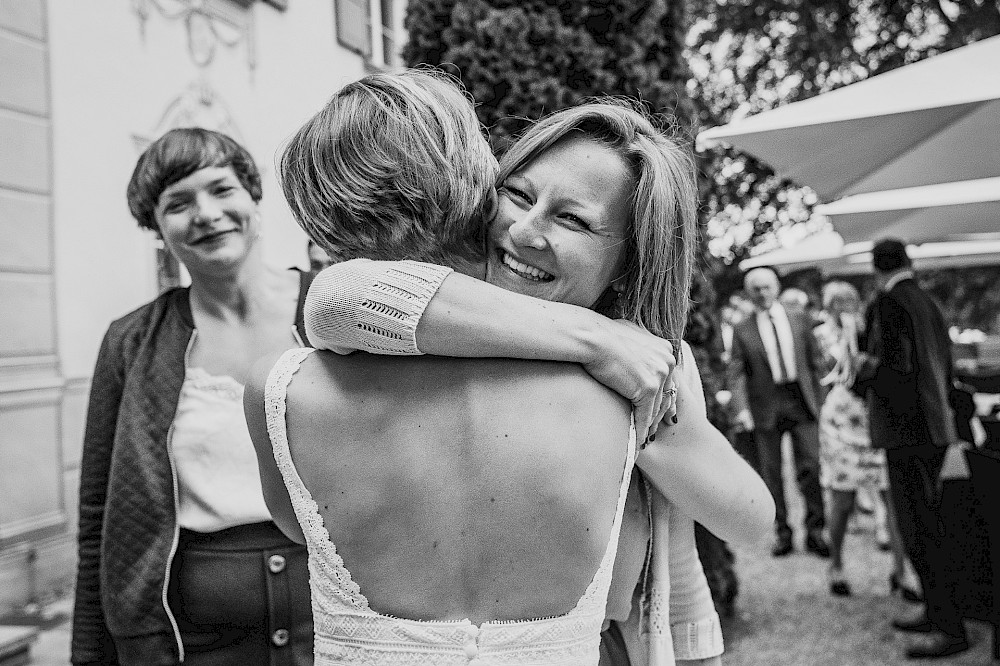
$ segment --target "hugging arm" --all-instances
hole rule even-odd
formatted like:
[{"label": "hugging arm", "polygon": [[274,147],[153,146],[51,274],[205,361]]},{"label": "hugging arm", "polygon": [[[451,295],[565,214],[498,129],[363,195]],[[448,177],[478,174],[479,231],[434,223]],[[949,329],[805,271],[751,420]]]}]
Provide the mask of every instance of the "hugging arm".
[{"label": "hugging arm", "polygon": [[736,452],[723,434],[708,421],[700,378],[690,347],[685,343],[682,347],[683,358],[677,382],[678,392],[677,401],[678,423],[669,427],[660,425],[655,438],[639,455],[636,462],[651,483],[684,513],[725,541],[734,543],[753,544],[772,527],[775,513],[774,501],[760,477]]},{"label": "hugging arm", "polygon": [[333,265],[320,273],[313,282],[304,309],[309,340],[318,348],[342,352],[357,350],[386,354],[427,354],[458,357],[496,357],[580,362],[593,377],[633,403],[638,437],[643,441],[650,424],[659,422],[670,405],[662,399],[662,391],[669,381],[675,361],[671,344],[626,322],[618,322],[581,307],[519,295],[443,267],[417,262],[380,262],[358,259]]},{"label": "hugging arm", "polygon": [[670,585],[669,608],[671,638],[678,666],[713,666],[721,663],[720,656],[723,652],[723,640],[720,622],[696,547],[694,527],[694,522],[671,503],[667,503],[668,519],[668,554]]}]

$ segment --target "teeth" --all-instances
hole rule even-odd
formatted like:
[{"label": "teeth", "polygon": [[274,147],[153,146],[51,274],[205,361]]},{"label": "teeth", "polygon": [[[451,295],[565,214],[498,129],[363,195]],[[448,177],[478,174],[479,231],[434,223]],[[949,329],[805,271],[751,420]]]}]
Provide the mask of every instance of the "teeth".
[{"label": "teeth", "polygon": [[507,253],[502,251],[502,260],[504,264],[524,278],[536,281],[542,281],[552,279],[552,275],[535,267],[523,263],[516,260]]}]

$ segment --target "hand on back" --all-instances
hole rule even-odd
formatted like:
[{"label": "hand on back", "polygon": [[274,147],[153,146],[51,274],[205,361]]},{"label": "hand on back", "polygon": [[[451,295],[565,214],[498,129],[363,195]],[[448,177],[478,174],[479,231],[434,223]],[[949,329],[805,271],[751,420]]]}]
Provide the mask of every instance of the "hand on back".
[{"label": "hand on back", "polygon": [[648,332],[632,322],[622,319],[609,321],[609,338],[594,360],[583,365],[586,371],[597,380],[632,402],[635,421],[637,441],[644,442],[662,420],[673,417],[675,412],[675,394],[673,374],[676,363],[673,346],[670,342]]}]

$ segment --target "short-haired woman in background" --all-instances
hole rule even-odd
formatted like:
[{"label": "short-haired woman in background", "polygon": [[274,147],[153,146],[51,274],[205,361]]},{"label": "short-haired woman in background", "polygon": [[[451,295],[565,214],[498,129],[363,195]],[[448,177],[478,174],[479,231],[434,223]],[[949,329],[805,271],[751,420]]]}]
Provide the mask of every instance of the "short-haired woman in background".
[{"label": "short-haired woman in background", "polygon": [[249,152],[230,137],[206,129],[174,129],[152,143],[138,160],[127,192],[129,206],[140,227],[155,232],[191,275],[191,287],[171,289],[110,325],[101,347],[93,377],[83,448],[80,491],[79,558],[72,642],[73,664],[195,665],[312,664],[312,627],[305,548],[289,540],[274,524],[263,497],[257,465],[242,406],[243,383],[251,364],[264,354],[303,345],[302,305],[312,274],[266,267],[261,253],[260,174]]}]

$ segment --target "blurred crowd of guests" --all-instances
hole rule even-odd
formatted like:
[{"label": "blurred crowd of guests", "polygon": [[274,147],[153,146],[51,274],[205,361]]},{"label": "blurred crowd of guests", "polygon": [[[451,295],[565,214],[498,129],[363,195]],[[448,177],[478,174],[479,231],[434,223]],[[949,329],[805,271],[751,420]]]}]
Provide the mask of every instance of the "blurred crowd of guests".
[{"label": "blurred crowd of guests", "polygon": [[[907,648],[909,658],[937,658],[960,652],[969,647],[961,617],[970,613],[957,602],[954,575],[956,551],[942,534],[942,481],[960,467],[961,441],[975,441],[971,394],[953,380],[951,342],[939,307],[917,284],[903,242],[885,239],[873,248],[874,286],[863,296],[851,282],[835,279],[823,284],[817,298],[796,287],[784,288],[771,268],[754,268],[744,276],[743,290],[722,301],[718,314],[723,384],[717,387],[718,420],[737,450],[756,468],[773,494],[777,510],[771,555],[780,559],[795,551],[798,541],[806,552],[828,561],[827,582],[831,595],[850,596],[853,591],[844,547],[846,534],[859,524],[858,513],[870,514],[879,549],[891,552],[890,590],[923,607],[920,614],[892,621],[896,630],[926,634],[926,639]],[[795,539],[786,504],[782,457],[789,452],[804,510],[801,540]],[[714,554],[706,547],[708,579],[725,580],[716,570],[731,567],[732,556]],[[731,606],[734,591],[716,590],[720,599]]]}]

